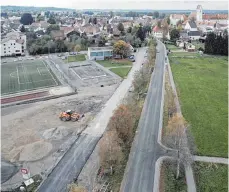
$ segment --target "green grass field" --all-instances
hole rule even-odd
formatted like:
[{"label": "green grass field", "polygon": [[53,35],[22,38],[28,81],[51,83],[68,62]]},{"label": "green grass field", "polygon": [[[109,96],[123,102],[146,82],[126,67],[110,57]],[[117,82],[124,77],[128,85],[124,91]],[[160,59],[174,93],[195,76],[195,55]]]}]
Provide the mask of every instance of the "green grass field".
[{"label": "green grass field", "polygon": [[130,70],[132,67],[125,67],[121,68],[112,68],[109,70],[123,78],[125,78],[128,74]]},{"label": "green grass field", "polygon": [[113,67],[127,65],[132,65],[132,62],[128,60],[105,60],[101,61],[95,61],[105,67]]},{"label": "green grass field", "polygon": [[174,50],[178,50],[182,49],[174,45],[167,44],[166,46],[168,50],[169,48],[172,52]]},{"label": "green grass field", "polygon": [[197,187],[197,192],[228,192],[228,167],[227,165],[219,164],[214,164],[199,162],[198,163],[196,162],[194,166],[195,179]]},{"label": "green grass field", "polygon": [[169,54],[169,57],[175,56],[178,57],[193,56],[196,57],[200,57],[199,53],[195,52],[173,52]]},{"label": "green grass field", "polygon": [[197,154],[209,156],[217,156],[228,157],[228,111],[227,107],[228,105],[227,94],[228,88],[227,84],[228,80],[228,61],[223,57],[213,58],[215,57],[202,57],[200,58],[170,58],[170,61],[181,104],[183,115],[191,126],[191,131],[194,137],[197,148]]},{"label": "green grass field", "polygon": [[71,62],[85,61],[86,59],[84,54],[78,54],[80,55],[76,55],[68,56],[68,59],[65,60],[66,63]]},{"label": "green grass field", "polygon": [[6,95],[24,91],[32,90],[40,88],[50,87],[59,85],[60,83],[52,72],[42,60],[35,60],[33,61],[26,61],[14,62],[1,65],[1,89],[2,95]]}]

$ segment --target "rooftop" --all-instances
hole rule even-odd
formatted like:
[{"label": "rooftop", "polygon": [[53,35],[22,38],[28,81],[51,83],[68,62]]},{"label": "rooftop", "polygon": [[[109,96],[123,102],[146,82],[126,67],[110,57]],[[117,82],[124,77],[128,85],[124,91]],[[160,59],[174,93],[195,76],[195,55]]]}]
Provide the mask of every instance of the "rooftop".
[{"label": "rooftop", "polygon": [[113,50],[113,47],[111,46],[107,47],[89,47],[88,50],[92,51],[105,50]]}]

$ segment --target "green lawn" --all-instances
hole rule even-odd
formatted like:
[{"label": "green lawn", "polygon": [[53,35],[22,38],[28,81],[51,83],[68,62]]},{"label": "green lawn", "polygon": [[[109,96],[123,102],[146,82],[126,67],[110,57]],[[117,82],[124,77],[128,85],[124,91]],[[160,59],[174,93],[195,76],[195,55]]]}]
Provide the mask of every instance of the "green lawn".
[{"label": "green lawn", "polygon": [[169,54],[170,57],[175,56],[179,57],[190,56],[200,57],[199,53],[195,52],[173,52]]},{"label": "green lawn", "polygon": [[1,65],[1,91],[2,95],[6,95],[24,91],[27,91],[42,88],[50,87],[59,85],[60,83],[58,80],[49,68],[46,63],[41,60],[34,60],[32,61],[21,61],[13,62]]},{"label": "green lawn", "polygon": [[132,62],[128,60],[124,60],[124,59],[122,60],[110,60],[96,61],[98,63],[105,67],[113,67],[127,65],[132,65]]},{"label": "green lawn", "polygon": [[199,162],[198,163],[196,162],[194,166],[195,178],[197,186],[197,192],[228,192],[228,167],[227,165],[219,164],[214,164]]},{"label": "green lawn", "polygon": [[168,50],[169,48],[171,51],[174,50],[179,50],[180,48],[174,45],[167,44],[166,46]]},{"label": "green lawn", "polygon": [[228,101],[227,94],[228,88],[227,84],[228,80],[228,61],[223,57],[213,58],[215,57],[202,57],[200,58],[170,58],[171,65],[179,96],[181,102],[182,112],[187,121],[191,126],[191,131],[194,137],[197,148],[197,154],[209,156],[217,156],[228,157],[228,109],[227,111]]},{"label": "green lawn", "polygon": [[123,78],[127,76],[129,72],[132,67],[125,67],[121,68],[111,68],[110,71],[111,71]]},{"label": "green lawn", "polygon": [[71,62],[85,61],[86,59],[85,60],[85,55],[84,54],[80,54],[78,55],[68,56],[68,59],[65,60],[66,63]]},{"label": "green lawn", "polygon": [[204,43],[202,43],[198,41],[192,41],[192,43],[195,47],[195,48],[197,51],[200,47],[204,49]]}]

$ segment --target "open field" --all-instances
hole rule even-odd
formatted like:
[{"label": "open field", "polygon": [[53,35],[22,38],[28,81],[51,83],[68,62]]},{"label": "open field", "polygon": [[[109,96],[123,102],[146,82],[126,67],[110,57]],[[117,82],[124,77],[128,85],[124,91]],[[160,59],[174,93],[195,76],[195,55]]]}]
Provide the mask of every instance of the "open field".
[{"label": "open field", "polygon": [[170,51],[175,50],[180,50],[180,48],[174,45],[166,44],[166,48],[172,50]]},{"label": "open field", "polygon": [[125,59],[121,60],[110,60],[96,61],[98,63],[105,67],[112,67],[121,66],[128,65],[132,65],[132,62],[128,60],[124,60]]},{"label": "open field", "polygon": [[195,52],[173,52],[169,54],[170,57],[175,56],[180,57],[191,56],[196,57],[200,57],[199,53]]},{"label": "open field", "polygon": [[120,68],[111,68],[110,70],[116,74],[123,78],[127,76],[131,68],[132,67],[124,67]]},{"label": "open field", "polygon": [[223,57],[205,57],[200,58],[170,58],[170,62],[182,108],[182,112],[185,118],[191,126],[190,129],[194,137],[197,148],[197,154],[209,156],[218,156],[227,157],[228,153],[228,147],[227,143],[228,139],[227,129],[228,125],[227,104],[228,106],[227,95],[227,87],[228,73],[227,75],[228,61]]},{"label": "open field", "polygon": [[198,163],[196,162],[194,166],[195,179],[197,187],[197,192],[207,191],[224,192],[228,192],[228,167],[227,165],[219,164],[215,164],[199,162]]},{"label": "open field", "polygon": [[68,56],[68,57],[65,61],[66,63],[71,62],[85,61],[86,59],[85,60],[85,55],[83,54],[78,54],[80,55],[76,55]]},{"label": "open field", "polygon": [[14,93],[42,88],[50,87],[59,85],[60,83],[52,72],[47,66],[45,62],[42,60],[35,60],[31,61],[21,61],[9,63],[1,65],[2,74],[1,75],[1,89],[2,95],[12,94]]}]

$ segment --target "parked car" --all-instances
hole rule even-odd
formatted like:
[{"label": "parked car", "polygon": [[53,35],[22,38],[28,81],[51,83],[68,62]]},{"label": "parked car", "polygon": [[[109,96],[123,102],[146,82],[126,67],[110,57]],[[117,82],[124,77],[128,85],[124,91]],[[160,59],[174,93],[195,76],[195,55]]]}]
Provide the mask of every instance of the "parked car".
[{"label": "parked car", "polygon": [[3,61],[3,63],[7,63],[7,61]]},{"label": "parked car", "polygon": [[132,62],[135,62],[135,58],[130,58],[128,59]]}]

